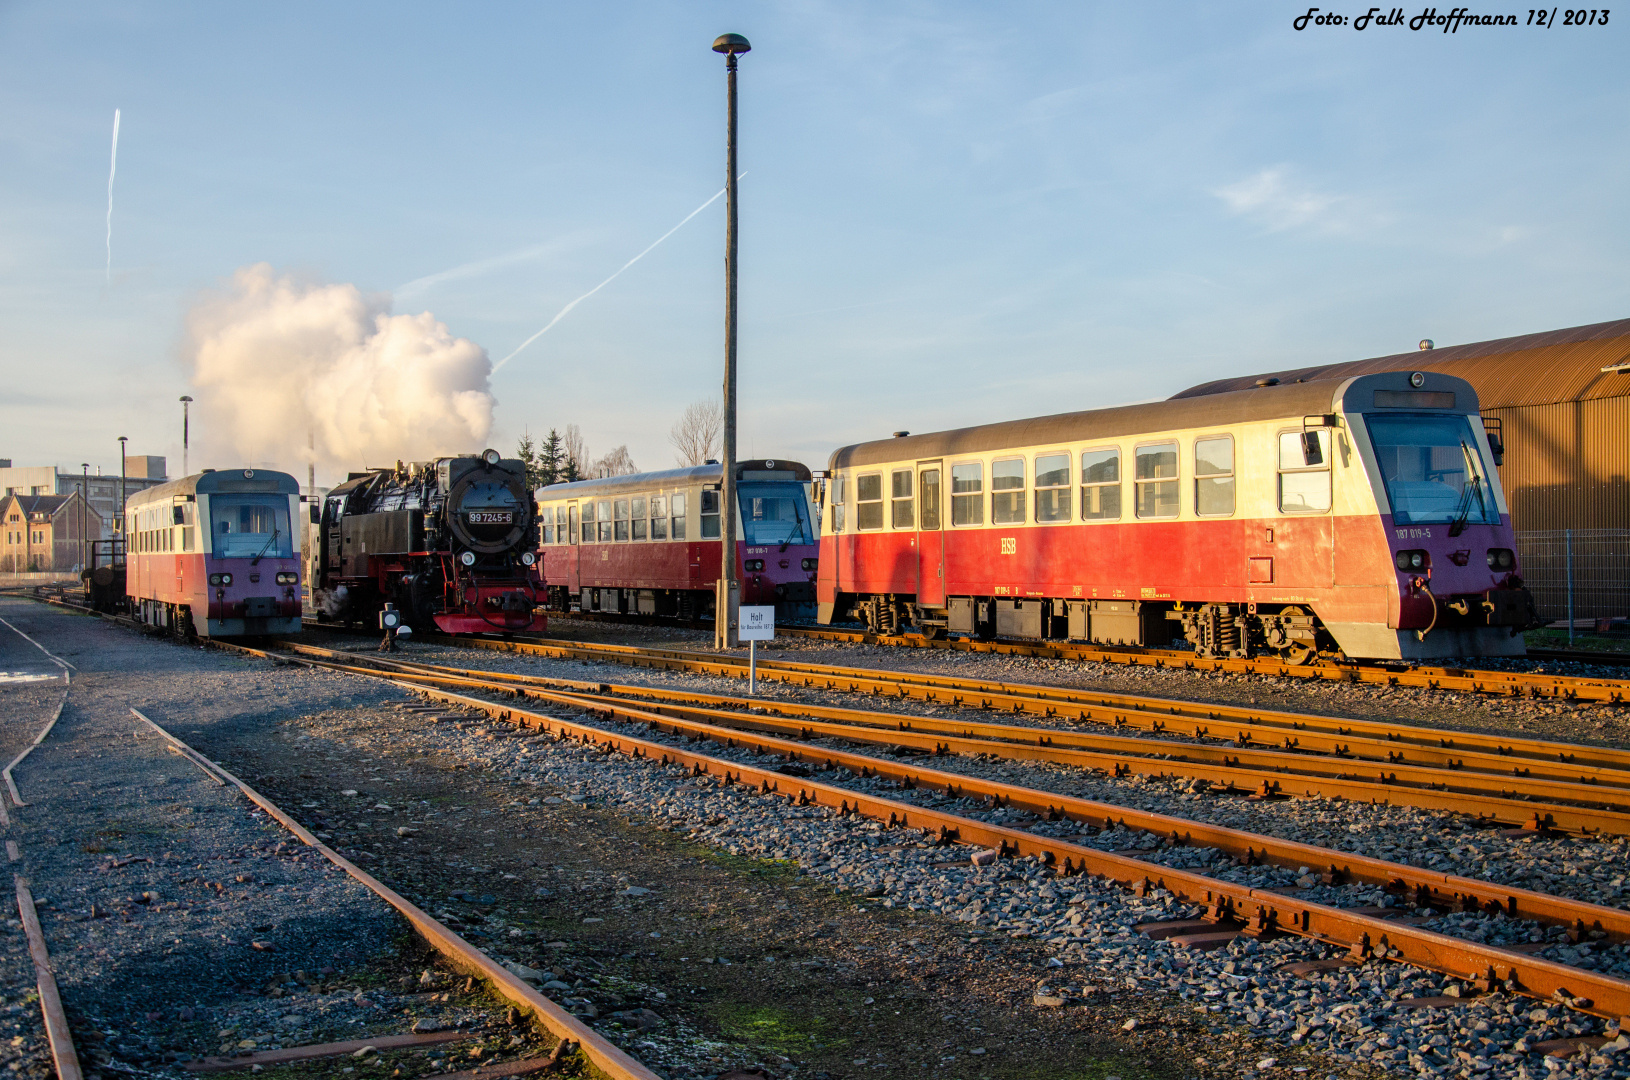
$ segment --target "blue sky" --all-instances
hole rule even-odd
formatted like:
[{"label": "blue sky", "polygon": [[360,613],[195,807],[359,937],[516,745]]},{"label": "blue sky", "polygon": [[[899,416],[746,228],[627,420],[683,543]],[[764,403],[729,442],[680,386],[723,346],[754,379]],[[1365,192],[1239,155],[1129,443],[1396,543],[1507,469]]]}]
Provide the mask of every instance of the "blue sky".
[{"label": "blue sky", "polygon": [[[1447,345],[1626,316],[1629,9],[1603,28],[1292,28],[1296,4],[1152,5],[914,3],[310,4],[269,6],[0,2],[0,458],[117,468],[117,435],[177,462],[188,310],[244,265],[393,296],[395,313],[427,312],[498,360],[723,186],[724,75],[712,38],[734,30],[754,43],[742,64],[741,452],[823,462],[833,447],[866,438],[1153,398],[1217,376],[1405,351],[1423,336]],[[624,442],[645,469],[672,465],[667,431],[687,403],[716,394],[722,359],[722,199],[569,315],[494,376],[494,445],[511,448],[518,432],[578,423],[593,453]],[[122,110],[109,282],[104,237],[113,109]],[[205,418],[193,464],[231,465],[232,448]]]}]

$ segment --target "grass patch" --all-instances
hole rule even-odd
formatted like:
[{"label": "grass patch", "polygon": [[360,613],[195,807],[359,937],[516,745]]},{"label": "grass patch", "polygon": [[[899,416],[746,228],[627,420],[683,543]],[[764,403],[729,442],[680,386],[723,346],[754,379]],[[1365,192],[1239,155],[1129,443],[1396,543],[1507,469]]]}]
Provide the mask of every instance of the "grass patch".
[{"label": "grass patch", "polygon": [[797,1013],[770,1005],[719,1003],[703,1009],[717,1025],[721,1034],[733,1040],[774,1051],[787,1056],[806,1054],[818,1045],[824,1048],[846,1045],[848,1040],[835,1034],[834,1024],[825,1017],[808,1012]]}]

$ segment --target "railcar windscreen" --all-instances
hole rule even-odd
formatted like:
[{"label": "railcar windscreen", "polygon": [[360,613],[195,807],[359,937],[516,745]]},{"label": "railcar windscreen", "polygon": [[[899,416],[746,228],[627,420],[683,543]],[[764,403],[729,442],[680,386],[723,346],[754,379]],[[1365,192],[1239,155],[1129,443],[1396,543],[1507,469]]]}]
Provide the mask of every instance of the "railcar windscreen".
[{"label": "railcar windscreen", "polygon": [[1491,480],[1494,470],[1481,453],[1479,441],[1467,415],[1395,414],[1366,414],[1365,419],[1396,524],[1462,522],[1499,524],[1499,517]]},{"label": "railcar windscreen", "polygon": [[292,552],[288,497],[251,494],[218,494],[209,497],[213,554],[218,558],[288,557]]},{"label": "railcar windscreen", "polygon": [[738,488],[745,543],[752,546],[775,545],[805,545],[814,543],[804,487],[796,482],[743,484]]}]

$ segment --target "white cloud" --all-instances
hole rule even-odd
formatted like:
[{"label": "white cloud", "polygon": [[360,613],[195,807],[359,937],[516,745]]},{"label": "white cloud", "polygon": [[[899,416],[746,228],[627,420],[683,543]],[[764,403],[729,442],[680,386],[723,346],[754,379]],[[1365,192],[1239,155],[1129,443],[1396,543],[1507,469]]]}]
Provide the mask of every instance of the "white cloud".
[{"label": "white cloud", "polygon": [[1350,232],[1354,225],[1352,200],[1346,197],[1319,192],[1289,179],[1287,166],[1279,165],[1263,169],[1253,176],[1212,192],[1235,214],[1249,219],[1272,231],[1305,228],[1332,233]]}]

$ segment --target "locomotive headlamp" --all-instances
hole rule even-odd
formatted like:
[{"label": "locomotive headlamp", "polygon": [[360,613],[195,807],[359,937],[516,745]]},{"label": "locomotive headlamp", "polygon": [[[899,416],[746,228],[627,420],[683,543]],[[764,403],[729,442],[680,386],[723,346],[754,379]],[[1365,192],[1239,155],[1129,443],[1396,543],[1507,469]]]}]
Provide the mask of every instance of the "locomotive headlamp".
[{"label": "locomotive headlamp", "polygon": [[1397,552],[1395,559],[1395,565],[1401,571],[1419,570],[1428,567],[1430,563],[1428,553],[1422,550],[1404,550]]},{"label": "locomotive headlamp", "polygon": [[528,551],[522,553],[520,557],[521,562],[527,566],[533,566],[537,558],[533,552]]},{"label": "locomotive headlamp", "polygon": [[228,586],[232,584],[232,575],[229,573],[216,573],[209,576],[209,583],[213,586]]},{"label": "locomotive headlamp", "polygon": [[1514,553],[1508,549],[1489,549],[1487,553],[1487,565],[1492,569],[1510,569],[1514,564],[1515,560]]},{"label": "locomotive headlamp", "polygon": [[1417,371],[1412,373],[1409,378],[1410,387],[1419,388],[1424,384],[1425,378],[1425,373]]},{"label": "locomotive headlamp", "polygon": [[807,571],[817,570],[818,560],[814,558],[806,558],[802,560],[802,570]]},{"label": "locomotive headlamp", "polygon": [[481,455],[484,462],[489,465],[497,465],[501,459],[500,453],[494,449],[487,449]]},{"label": "locomotive headlamp", "polygon": [[760,559],[745,560],[744,567],[747,572],[755,572],[762,571],[764,566],[764,560]]},{"label": "locomotive headlamp", "polygon": [[460,556],[460,562],[467,567],[472,566],[476,560],[475,552],[469,551],[464,551]]},{"label": "locomotive headlamp", "polygon": [[297,573],[293,572],[278,572],[275,577],[276,583],[280,585],[291,585],[296,583],[298,579]]}]

